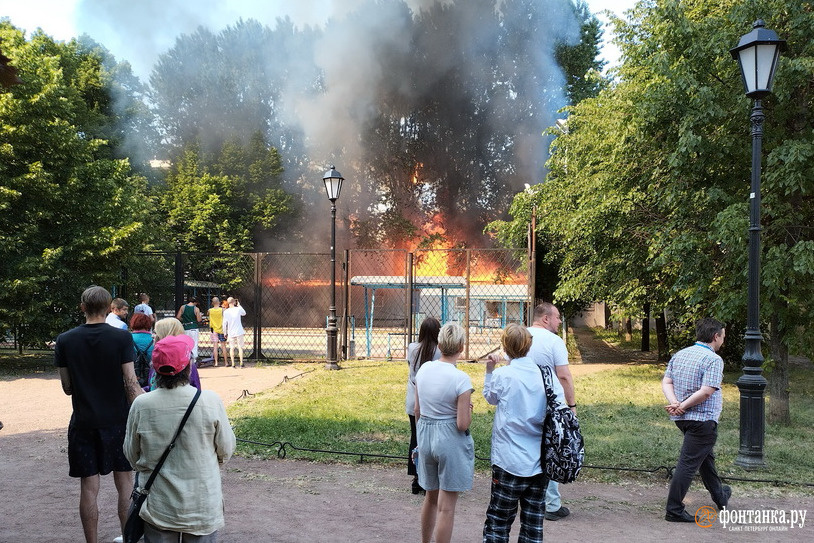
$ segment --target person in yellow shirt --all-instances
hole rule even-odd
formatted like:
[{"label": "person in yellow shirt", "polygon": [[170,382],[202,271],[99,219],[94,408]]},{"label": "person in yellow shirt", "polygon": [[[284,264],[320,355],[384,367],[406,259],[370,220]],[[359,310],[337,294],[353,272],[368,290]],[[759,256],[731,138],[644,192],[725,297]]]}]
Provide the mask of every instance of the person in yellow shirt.
[{"label": "person in yellow shirt", "polygon": [[225,365],[227,363],[226,348],[226,338],[223,332],[223,308],[218,297],[213,297],[211,301],[212,306],[207,313],[211,330],[211,338],[213,346],[213,350],[214,366],[218,367],[218,347],[220,347]]}]

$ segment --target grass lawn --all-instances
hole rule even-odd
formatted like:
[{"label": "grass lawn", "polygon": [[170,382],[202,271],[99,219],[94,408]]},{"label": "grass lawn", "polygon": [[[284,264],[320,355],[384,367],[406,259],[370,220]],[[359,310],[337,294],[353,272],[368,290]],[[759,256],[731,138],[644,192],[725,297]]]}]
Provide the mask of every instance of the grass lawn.
[{"label": "grass lawn", "polygon": [[54,356],[53,351],[31,351],[20,354],[15,350],[7,349],[2,349],[0,352],[0,378],[15,377],[32,373],[56,373],[56,369],[54,365]]},{"label": "grass lawn", "polygon": [[[290,442],[294,447],[382,455],[406,456],[410,425],[403,409],[407,364],[394,362],[347,361],[341,371],[318,370],[268,392],[232,405],[228,410],[239,438],[263,443]],[[655,470],[654,475],[617,470],[584,469],[580,478],[613,482],[632,478],[656,481],[665,480],[667,470],[658,468],[674,465],[681,443],[680,432],[666,416],[660,384],[663,365],[624,365],[577,379],[578,411],[586,443],[586,465]],[[814,398],[810,392],[814,384],[814,373],[795,366],[791,371],[792,426],[766,425],[765,447],[768,469],[749,472],[733,464],[739,445],[739,395],[735,382],[740,374],[725,374],[724,406],[716,449],[719,471],[723,477],[814,483]],[[458,367],[470,375],[475,388],[472,432],[476,448],[476,469],[487,469],[494,408],[481,397],[484,365],[460,363]],[[288,457],[335,462],[357,462],[359,457],[287,449]],[[260,445],[239,443],[242,454],[270,457],[277,454],[277,449]],[[365,460],[401,465],[402,459],[376,459]],[[814,494],[813,487],[790,487],[802,492]]]}]

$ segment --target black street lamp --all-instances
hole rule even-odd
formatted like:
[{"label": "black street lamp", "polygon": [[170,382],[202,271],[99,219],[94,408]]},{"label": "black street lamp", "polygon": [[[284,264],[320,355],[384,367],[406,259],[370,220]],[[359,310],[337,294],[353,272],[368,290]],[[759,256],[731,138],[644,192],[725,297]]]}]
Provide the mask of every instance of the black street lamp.
[{"label": "black street lamp", "polygon": [[743,374],[736,383],[740,392],[740,445],[735,464],[748,469],[764,468],[765,400],[764,395],[767,383],[762,374],[762,336],[760,331],[759,318],[760,248],[761,158],[764,115],[761,100],[770,94],[780,52],[785,49],[785,41],[779,39],[774,31],[766,29],[764,20],[756,20],[751,32],[741,37],[738,46],[730,50],[734,59],[738,61],[742,74],[747,96],[754,100],[751,116],[752,154],[752,168],[750,202],[747,326],[745,337],[745,351],[743,357]]},{"label": "black street lamp", "polygon": [[340,370],[337,355],[338,351],[337,346],[338,332],[336,310],[336,270],[335,266],[336,256],[335,246],[336,242],[336,201],[339,197],[344,179],[336,169],[332,166],[324,175],[323,180],[328,198],[331,203],[331,266],[330,270],[331,292],[330,313],[326,330],[327,340],[326,369]]}]

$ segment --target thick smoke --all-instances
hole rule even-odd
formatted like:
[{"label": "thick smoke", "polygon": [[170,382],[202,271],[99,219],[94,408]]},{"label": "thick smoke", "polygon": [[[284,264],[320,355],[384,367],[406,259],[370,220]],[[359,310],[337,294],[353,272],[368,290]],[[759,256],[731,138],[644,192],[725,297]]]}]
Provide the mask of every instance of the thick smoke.
[{"label": "thick smoke", "polygon": [[[143,0],[139,2],[116,0],[79,0],[78,27],[111,50],[119,60],[127,60],[145,82],[159,57],[172,49],[179,35],[199,32],[201,26],[216,35],[239,20],[255,20],[273,30],[284,16],[297,28],[312,32],[316,39],[309,46],[266,57],[269,74],[286,74],[274,105],[277,125],[267,130],[286,132],[288,140],[278,134],[269,134],[271,142],[297,140],[306,159],[287,167],[288,189],[301,195],[315,218],[303,222],[309,228],[329,228],[324,218],[327,201],[319,190],[320,176],[331,163],[348,178],[339,206],[341,246],[347,246],[350,217],[363,218],[383,211],[382,200],[400,203],[402,216],[416,223],[432,206],[447,217],[446,231],[476,240],[486,221],[503,216],[512,193],[543,178],[548,143],[542,133],[555,122],[557,110],[565,105],[562,74],[553,57],[556,44],[576,42],[580,33],[569,0],[446,0],[333,0],[264,1],[260,0]],[[416,151],[408,133],[403,139],[402,155],[412,157],[405,167],[384,170],[374,148],[377,123],[388,118],[405,132],[432,132],[423,149]],[[417,161],[424,165],[426,191],[415,190],[411,181]],[[322,75],[318,88],[312,93],[314,69]],[[433,111],[432,117],[412,117],[412,111]],[[309,239],[324,239],[325,232],[311,232]],[[444,26],[432,29],[427,22]]]}]

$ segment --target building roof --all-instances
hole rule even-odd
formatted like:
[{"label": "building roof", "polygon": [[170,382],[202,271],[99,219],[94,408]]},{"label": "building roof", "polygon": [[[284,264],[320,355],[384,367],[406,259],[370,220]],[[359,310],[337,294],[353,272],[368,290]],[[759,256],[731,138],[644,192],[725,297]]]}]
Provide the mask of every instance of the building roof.
[{"label": "building roof", "polygon": [[[366,288],[395,288],[404,289],[407,283],[407,278],[404,276],[355,276],[351,278],[350,284],[356,286],[362,286]],[[458,276],[417,276],[413,278],[413,288],[465,288],[466,284],[466,278]]]}]

